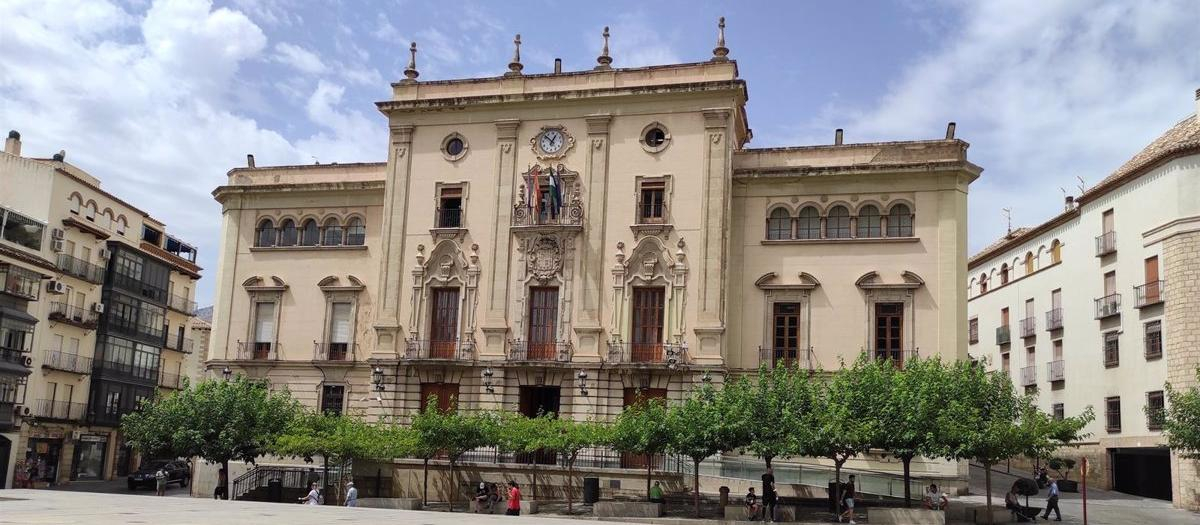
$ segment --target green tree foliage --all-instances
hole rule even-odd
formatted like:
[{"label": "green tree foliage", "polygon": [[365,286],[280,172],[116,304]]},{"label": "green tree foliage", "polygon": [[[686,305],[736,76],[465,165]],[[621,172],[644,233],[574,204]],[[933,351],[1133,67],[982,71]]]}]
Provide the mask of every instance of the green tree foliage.
[{"label": "green tree foliage", "polygon": [[203,380],[177,392],[143,403],[139,410],[123,417],[121,427],[128,443],[145,455],[152,457],[198,457],[211,463],[219,463],[228,472],[228,461],[235,460],[252,462],[261,454],[270,450],[278,436],[287,428],[299,411],[299,406],[286,390],[273,392],[263,383],[239,377],[233,380]]},{"label": "green tree foliage", "polygon": [[[537,417],[531,418],[516,414],[505,414],[497,418],[496,445],[503,451],[526,455],[531,458],[536,454],[549,448],[551,444],[551,438],[555,431],[557,422],[554,414],[541,414]],[[531,462],[532,474],[532,483],[530,495],[530,499],[536,501],[538,496],[538,464],[536,460]]]},{"label": "green tree foliage", "polygon": [[811,415],[801,422],[811,428],[808,442],[796,442],[794,454],[826,457],[834,461],[835,479],[841,484],[841,468],[849,459],[867,451],[881,440],[880,436],[884,429],[878,417],[878,406],[888,391],[888,383],[883,370],[874,360],[864,355],[859,358],[851,368],[841,368],[813,391]]},{"label": "green tree foliage", "polygon": [[[1185,389],[1177,389],[1168,383],[1166,386],[1168,402],[1163,416],[1163,430],[1170,448],[1178,453],[1183,457],[1191,459],[1200,459],[1200,390],[1195,386],[1191,386]],[[1200,369],[1197,369],[1197,381],[1200,381]]]},{"label": "green tree foliage", "polygon": [[583,449],[599,445],[607,442],[610,427],[606,424],[589,421],[577,421],[566,419],[553,419],[551,423],[545,442],[545,449],[553,451],[562,457],[567,466],[567,486],[566,493],[568,514],[573,513],[573,489],[574,467],[578,455]]},{"label": "green tree foliage", "polygon": [[902,370],[895,367],[892,362],[878,361],[868,366],[878,369],[876,373],[885,381],[887,394],[877,404],[873,416],[879,419],[883,432],[879,433],[880,440],[875,447],[886,451],[901,460],[903,465],[904,492],[906,506],[911,506],[911,461],[918,456],[951,458],[951,444],[944,441],[938,423],[939,414],[950,402],[950,371],[938,358],[930,359],[911,358],[904,361]]},{"label": "green tree foliage", "polygon": [[663,400],[648,399],[627,408],[618,416],[608,435],[608,444],[619,452],[645,456],[647,468],[646,491],[648,495],[651,486],[653,461],[654,456],[664,453],[669,447],[672,437],[672,429],[668,426],[667,407]]},{"label": "green tree foliage", "polygon": [[449,476],[451,480],[451,496],[448,504],[451,511],[458,492],[453,471],[462,455],[473,449],[498,443],[499,419],[495,414],[482,412],[476,413],[463,413],[454,406],[445,411],[439,410],[436,396],[431,396],[427,401],[425,409],[413,417],[411,426],[414,436],[413,452],[420,454],[424,462],[424,476],[423,501],[428,504],[428,460],[439,454],[444,454],[449,462]]},{"label": "green tree foliage", "polygon": [[703,460],[719,452],[733,450],[745,445],[746,440],[741,422],[725,416],[734,412],[735,397],[723,395],[724,391],[719,392],[706,385],[681,403],[669,407],[667,415],[667,425],[671,433],[668,449],[675,453],[690,458],[693,463],[695,516],[700,518],[699,495],[699,466]]},{"label": "green tree foliage", "polygon": [[742,426],[738,431],[744,436],[746,442],[741,452],[753,454],[763,459],[767,468],[771,467],[773,458],[785,456],[795,451],[797,443],[808,443],[811,439],[808,426],[801,423],[811,416],[812,406],[812,384],[810,372],[780,364],[774,368],[762,367],[753,381],[744,376],[725,384],[723,393],[733,411],[726,416]]}]

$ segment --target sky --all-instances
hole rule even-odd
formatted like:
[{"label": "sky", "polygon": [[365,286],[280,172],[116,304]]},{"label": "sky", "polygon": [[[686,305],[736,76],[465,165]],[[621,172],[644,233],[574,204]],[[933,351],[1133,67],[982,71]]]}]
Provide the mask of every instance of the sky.
[{"label": "sky", "polygon": [[699,61],[711,58],[718,16],[727,18],[727,43],[751,94],[747,109],[756,147],[832,143],[834,128],[844,128],[846,142],[941,138],[949,121],[957,121],[957,136],[971,143],[968,156],[985,171],[970,188],[969,253],[973,253],[1005,233],[1004,207],[1011,209],[1013,226],[1038,224],[1061,210],[1064,193],[1098,182],[1157,136],[1195,110],[1193,92],[1200,87],[1200,49],[1194,38],[1200,15],[1193,0],[1064,1],[1038,0],[947,0],[886,2],[609,0],[585,3],[543,0],[428,2],[415,1],[185,0],[0,0],[0,128],[20,130],[25,155],[44,157],[65,149],[68,161],[102,179],[102,186],[166,222],[169,232],[197,245],[205,272],[196,297],[201,306],[212,303],[221,210],[210,194],[252,152],[259,165],[386,160],[387,127],[372,103],[387,99],[408,61],[408,42],[417,41],[420,80],[496,76],[507,70],[514,34],[520,33],[526,73],[549,72],[559,56],[568,71],[594,67],[604,26],[610,26],[614,68]]}]

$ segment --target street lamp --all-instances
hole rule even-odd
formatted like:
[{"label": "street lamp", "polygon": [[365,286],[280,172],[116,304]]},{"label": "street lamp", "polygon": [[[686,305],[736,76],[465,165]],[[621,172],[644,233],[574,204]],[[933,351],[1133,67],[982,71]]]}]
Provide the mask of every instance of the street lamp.
[{"label": "street lamp", "polygon": [[381,367],[375,366],[372,372],[372,382],[374,385],[376,391],[384,391],[384,384],[383,386],[384,376],[383,371]]},{"label": "street lamp", "polygon": [[580,370],[577,375],[578,387],[580,391],[580,395],[585,397],[589,395],[587,387],[587,381],[588,375],[585,370]]},{"label": "street lamp", "polygon": [[222,375],[224,380],[229,381],[232,375],[232,370],[227,366],[225,366],[222,371]]},{"label": "street lamp", "polygon": [[711,373],[710,375],[709,371],[705,370],[702,375],[701,379],[704,384],[711,384],[712,380]]},{"label": "street lamp", "polygon": [[486,392],[490,394],[495,393],[495,390],[493,381],[494,371],[488,366],[482,373],[483,381]]}]

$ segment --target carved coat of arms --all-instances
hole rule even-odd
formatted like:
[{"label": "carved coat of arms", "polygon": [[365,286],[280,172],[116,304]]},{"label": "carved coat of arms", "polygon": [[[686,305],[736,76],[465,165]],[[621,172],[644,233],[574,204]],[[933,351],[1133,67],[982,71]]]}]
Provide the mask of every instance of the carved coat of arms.
[{"label": "carved coat of arms", "polygon": [[533,276],[540,280],[549,280],[557,274],[562,264],[562,249],[558,240],[548,237],[541,237],[535,241],[529,254],[528,269]]}]

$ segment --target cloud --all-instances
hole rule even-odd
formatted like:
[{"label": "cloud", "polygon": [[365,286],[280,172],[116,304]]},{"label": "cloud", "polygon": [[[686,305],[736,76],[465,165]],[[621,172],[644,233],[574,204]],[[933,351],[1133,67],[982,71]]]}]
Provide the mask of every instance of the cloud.
[{"label": "cloud", "polygon": [[[613,67],[636,67],[679,63],[684,62],[676,50],[676,39],[674,35],[662,33],[650,25],[650,16],[643,13],[627,13],[620,14],[616,23],[610,26],[610,56],[614,58]],[[602,45],[601,28],[597,28],[594,32],[585,36],[586,49],[594,49],[598,56]]]},{"label": "cloud", "polygon": [[383,12],[377,14],[375,27],[370,34],[375,38],[387,42],[402,42],[403,40],[398,30],[392,24],[390,20]]},{"label": "cloud", "polygon": [[278,43],[275,47],[276,54],[274,55],[274,59],[280,62],[288,65],[301,72],[309,74],[318,74],[324,72],[326,68],[320,57],[316,54],[299,46],[288,43]]}]

